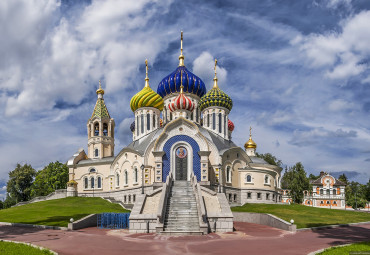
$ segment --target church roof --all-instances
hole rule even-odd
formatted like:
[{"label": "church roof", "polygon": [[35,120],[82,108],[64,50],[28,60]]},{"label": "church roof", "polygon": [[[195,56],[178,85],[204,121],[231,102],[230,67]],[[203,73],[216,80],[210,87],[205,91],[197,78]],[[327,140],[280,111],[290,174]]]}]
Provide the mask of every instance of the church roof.
[{"label": "church roof", "polygon": [[249,156],[250,160],[251,158],[252,163],[265,164],[270,164],[268,163],[263,159],[255,156]]},{"label": "church roof", "polygon": [[[333,177],[335,180],[334,186],[343,186],[347,185],[343,182],[332,176],[330,177]],[[321,175],[318,179],[311,181],[310,180],[311,184],[315,184],[322,185],[322,181],[321,180],[322,176]]]},{"label": "church roof", "polygon": [[108,110],[106,106],[103,98],[98,98],[91,118],[97,117],[100,118],[110,118],[110,116]]}]

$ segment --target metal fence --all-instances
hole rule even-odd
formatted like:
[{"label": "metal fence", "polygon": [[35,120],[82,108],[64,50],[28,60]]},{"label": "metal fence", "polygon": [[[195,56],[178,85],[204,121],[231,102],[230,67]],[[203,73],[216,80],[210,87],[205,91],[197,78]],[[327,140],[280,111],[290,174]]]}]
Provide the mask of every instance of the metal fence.
[{"label": "metal fence", "polygon": [[129,219],[130,213],[101,213],[103,214],[98,214],[97,221],[97,226],[98,228],[107,229],[128,229],[129,227]]}]

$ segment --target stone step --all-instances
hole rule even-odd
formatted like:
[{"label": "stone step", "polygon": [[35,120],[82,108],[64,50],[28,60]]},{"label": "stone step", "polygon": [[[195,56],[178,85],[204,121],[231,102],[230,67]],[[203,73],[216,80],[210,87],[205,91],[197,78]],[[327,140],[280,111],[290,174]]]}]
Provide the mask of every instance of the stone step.
[{"label": "stone step", "polygon": [[180,236],[185,235],[203,235],[203,232],[199,231],[188,231],[172,230],[167,230],[165,231],[161,231],[160,233],[164,235]]}]

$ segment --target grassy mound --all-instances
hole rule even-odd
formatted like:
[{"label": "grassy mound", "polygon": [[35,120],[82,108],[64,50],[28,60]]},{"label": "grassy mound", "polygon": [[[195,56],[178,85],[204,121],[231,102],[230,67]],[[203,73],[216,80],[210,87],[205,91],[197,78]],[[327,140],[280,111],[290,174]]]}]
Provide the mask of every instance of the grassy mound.
[{"label": "grassy mound", "polygon": [[113,204],[101,198],[73,197],[66,198],[39,202],[20,206],[2,210],[0,210],[0,222],[25,223],[30,224],[41,225],[58,226],[65,227],[68,225],[70,218],[77,220],[94,213],[113,212],[119,213],[124,212],[129,212],[117,204]]},{"label": "grassy mound", "polygon": [[293,219],[298,228],[305,228],[322,226],[329,225],[342,224],[360,222],[365,222],[370,221],[370,213],[359,212],[339,210],[335,209],[329,209],[310,207],[302,205],[293,205],[270,204],[245,204],[245,205],[236,207],[232,207],[231,210],[235,212],[246,212],[265,213],[272,214],[289,222]]},{"label": "grassy mound", "polygon": [[39,249],[26,244],[19,243],[5,242],[0,240],[0,254],[5,255],[50,255],[54,254],[52,253],[48,250],[44,249]]},{"label": "grassy mound", "polygon": [[351,254],[351,252],[354,254],[369,254],[370,252],[370,242],[362,242],[360,243],[352,244],[347,246],[341,247],[335,247],[329,248],[324,251],[320,253],[317,254],[319,255],[334,255]]}]

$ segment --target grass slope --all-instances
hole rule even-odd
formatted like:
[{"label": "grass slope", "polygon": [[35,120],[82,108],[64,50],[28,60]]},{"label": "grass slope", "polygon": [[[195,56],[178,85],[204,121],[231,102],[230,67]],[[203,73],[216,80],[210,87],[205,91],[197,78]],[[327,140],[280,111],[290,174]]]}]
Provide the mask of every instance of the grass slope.
[{"label": "grass slope", "polygon": [[362,222],[370,221],[370,213],[347,211],[332,209],[317,208],[300,205],[290,205],[268,204],[245,204],[245,205],[236,207],[232,207],[231,210],[235,212],[244,212],[267,213],[272,214],[289,222],[293,219],[298,228],[305,228],[329,225]]},{"label": "grass slope", "polygon": [[67,198],[45,201],[23,205],[22,206],[14,207],[8,209],[0,210],[0,222],[25,223],[30,224],[66,227],[69,222],[70,218],[77,220],[94,213],[113,212],[129,212],[117,204],[113,204],[101,198],[68,197]]},{"label": "grass slope", "polygon": [[362,242],[360,243],[352,244],[348,246],[340,247],[335,247],[329,248],[324,251],[320,253],[317,254],[319,255],[335,255],[350,254],[351,251],[354,254],[370,254],[370,242]]},{"label": "grass slope", "polygon": [[25,244],[8,242],[0,241],[0,254],[3,255],[50,255],[54,254],[52,253],[48,250],[44,249],[42,250]]}]

